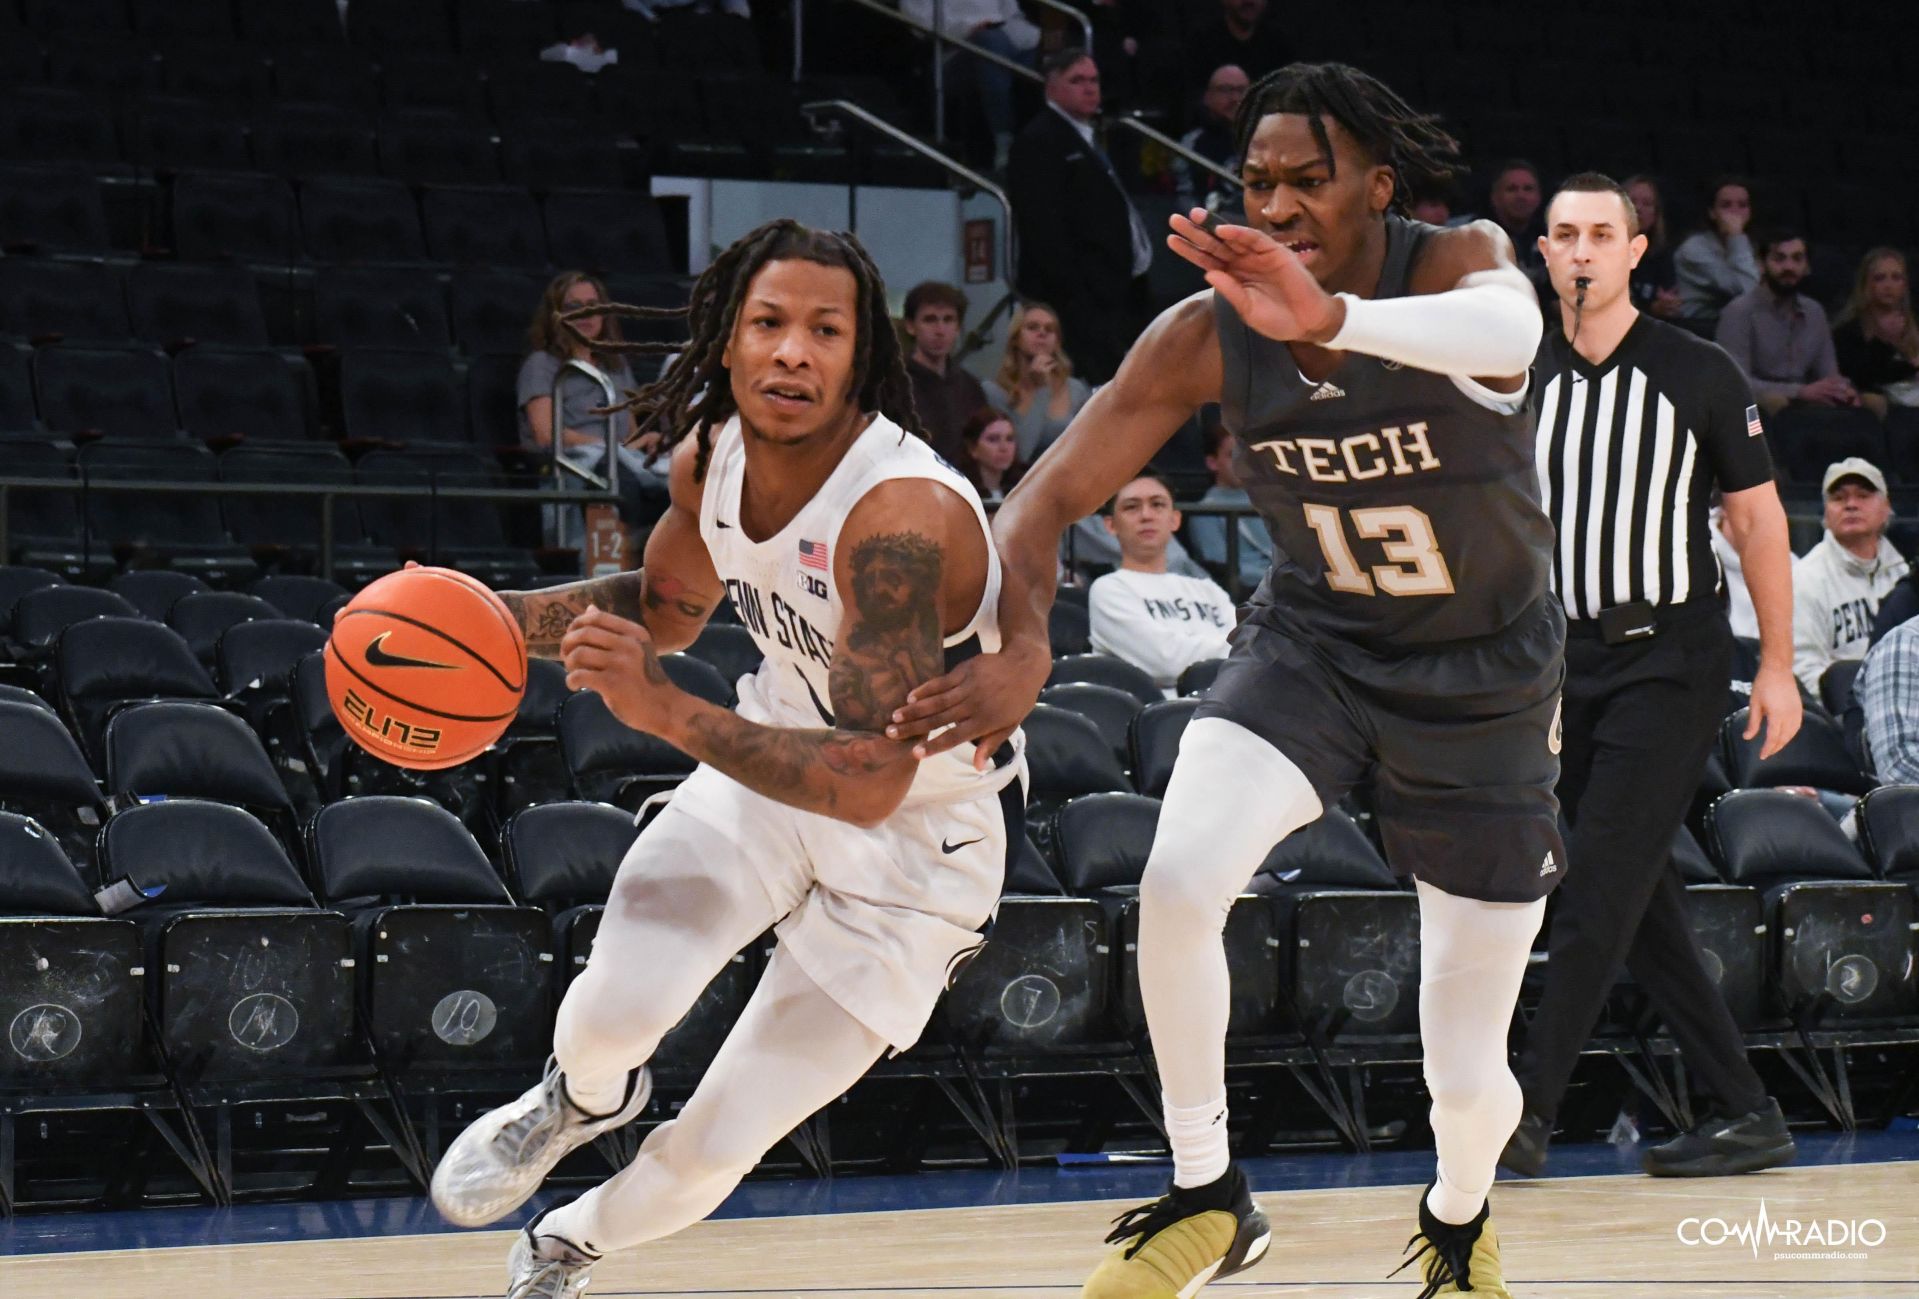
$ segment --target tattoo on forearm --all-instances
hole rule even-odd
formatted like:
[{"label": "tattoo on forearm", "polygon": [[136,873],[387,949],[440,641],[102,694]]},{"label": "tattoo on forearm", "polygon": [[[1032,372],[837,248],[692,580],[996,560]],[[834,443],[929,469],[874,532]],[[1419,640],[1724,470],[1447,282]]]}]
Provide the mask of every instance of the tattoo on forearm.
[{"label": "tattoo on forearm", "polygon": [[916,685],[939,674],[944,666],[939,601],[943,551],[919,534],[903,533],[871,537],[852,552],[855,621],[835,647],[829,681],[835,728],[804,730],[762,726],[718,710],[699,712],[687,726],[696,758],[711,763],[756,791],[794,806],[833,816],[859,788],[846,779],[870,776],[912,760],[910,743],[886,739],[883,732],[890,715]]},{"label": "tattoo on forearm", "polygon": [[705,618],[710,605],[678,580],[664,575],[649,581],[642,570],[535,591],[500,593],[503,601],[522,627],[531,657],[558,658],[561,641],[574,619],[593,606],[646,626],[648,610],[691,619]]}]

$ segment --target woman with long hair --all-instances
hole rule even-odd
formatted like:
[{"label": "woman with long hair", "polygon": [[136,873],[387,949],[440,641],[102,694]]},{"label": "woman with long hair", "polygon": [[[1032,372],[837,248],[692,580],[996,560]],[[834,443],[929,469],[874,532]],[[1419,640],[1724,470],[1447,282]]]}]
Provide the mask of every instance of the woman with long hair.
[{"label": "woman with long hair", "polygon": [[1016,313],[997,375],[983,384],[989,405],[1009,413],[1016,433],[1019,461],[1029,464],[1061,434],[1092,393],[1087,383],[1073,375],[1073,365],[1063,349],[1059,314],[1042,302],[1027,302]]},{"label": "woman with long hair", "polygon": [[[637,386],[631,367],[617,347],[623,342],[617,317],[592,313],[564,323],[562,314],[604,304],[608,297],[603,283],[586,272],[568,271],[553,278],[543,294],[528,329],[529,352],[520,368],[516,388],[522,443],[548,452],[558,431],[561,459],[588,472],[604,475],[609,420],[619,457],[620,515],[629,527],[645,526],[662,513],[667,502],[666,479],[649,458],[660,440],[654,432],[628,445],[633,432],[631,413],[617,407],[623,394]],[[574,544],[578,534],[566,523],[578,517],[574,511],[553,508],[549,529],[556,544]]]},{"label": "woman with long hair", "polygon": [[1760,280],[1759,262],[1748,231],[1754,213],[1750,187],[1741,177],[1725,176],[1716,178],[1710,187],[1704,226],[1684,240],[1674,252],[1677,285],[1681,299],[1680,317],[1702,330],[1716,323],[1727,302],[1753,288]]},{"label": "woman with long hair", "polygon": [[1671,319],[1679,314],[1681,303],[1662,195],[1655,177],[1645,174],[1629,177],[1624,183],[1634,209],[1640,233],[1647,237],[1647,249],[1631,273],[1630,288],[1633,301],[1641,310],[1663,319]]},{"label": "woman with long hair", "polygon": [[1878,247],[1867,252],[1861,260],[1849,299],[1837,317],[1832,333],[1840,372],[1860,390],[1862,402],[1883,417],[1887,404],[1919,405],[1919,326],[1911,302],[1906,257],[1892,247]]},{"label": "woman with long hair", "polygon": [[968,419],[962,430],[963,457],[957,467],[978,491],[983,503],[991,504],[1003,499],[1028,468],[1019,455],[1015,429],[1011,417],[1004,411],[989,406],[979,408]]}]

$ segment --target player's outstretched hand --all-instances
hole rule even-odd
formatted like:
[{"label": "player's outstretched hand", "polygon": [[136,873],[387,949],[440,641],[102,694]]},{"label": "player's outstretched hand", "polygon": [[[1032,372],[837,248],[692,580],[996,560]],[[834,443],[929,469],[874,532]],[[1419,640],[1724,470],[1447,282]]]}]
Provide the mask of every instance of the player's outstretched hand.
[{"label": "player's outstretched hand", "polygon": [[1279,241],[1251,227],[1218,222],[1214,215],[1195,207],[1190,216],[1172,215],[1168,247],[1204,272],[1207,283],[1229,302],[1248,326],[1277,341],[1323,343],[1336,335],[1344,321],[1344,304],[1324,290],[1296,253]]},{"label": "player's outstretched hand", "polygon": [[974,742],[973,765],[982,772],[991,765],[992,756],[1032,710],[1051,664],[1042,664],[1037,672],[1019,657],[1001,653],[976,655],[945,674],[921,684],[908,694],[906,705],[894,712],[886,733],[889,738],[904,741],[919,740],[912,752],[918,760],[942,753],[967,742]]},{"label": "player's outstretched hand", "polygon": [[1742,738],[1749,741],[1757,737],[1763,723],[1765,736],[1760,756],[1768,759],[1784,748],[1799,732],[1803,719],[1803,705],[1797,684],[1789,668],[1760,667],[1753,682],[1748,722]]},{"label": "player's outstretched hand", "polygon": [[615,717],[630,728],[660,735],[667,728],[670,711],[684,696],[665,673],[648,630],[639,624],[591,606],[574,620],[560,642],[560,655],[566,670],[566,685],[573,690],[590,690],[599,694]]}]

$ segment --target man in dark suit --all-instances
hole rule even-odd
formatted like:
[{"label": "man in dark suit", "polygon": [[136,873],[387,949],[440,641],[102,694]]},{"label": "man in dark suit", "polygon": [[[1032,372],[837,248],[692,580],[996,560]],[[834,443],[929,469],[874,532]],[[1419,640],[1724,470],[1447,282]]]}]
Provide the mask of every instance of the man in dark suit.
[{"label": "man in dark suit", "polygon": [[1051,304],[1060,316],[1063,346],[1082,375],[1095,384],[1109,379],[1140,330],[1147,303],[1145,276],[1154,248],[1144,223],[1127,196],[1112,165],[1098,145],[1093,126],[1101,103],[1098,67],[1085,49],[1067,48],[1046,60],[1046,107],[1022,131],[1012,146],[1009,185],[1019,243],[1017,286],[1022,296]]}]

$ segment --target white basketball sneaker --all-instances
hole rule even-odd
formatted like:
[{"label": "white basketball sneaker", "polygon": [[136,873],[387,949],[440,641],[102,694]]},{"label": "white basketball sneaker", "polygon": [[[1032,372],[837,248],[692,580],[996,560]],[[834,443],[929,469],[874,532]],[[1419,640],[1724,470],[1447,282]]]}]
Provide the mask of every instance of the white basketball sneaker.
[{"label": "white basketball sneaker", "polygon": [[599,1261],[597,1257],[559,1236],[539,1233],[537,1229],[544,1212],[526,1226],[516,1238],[509,1260],[509,1280],[506,1299],[579,1299],[588,1284],[591,1267]]},{"label": "white basketball sneaker", "polygon": [[629,1076],[626,1099],[612,1116],[592,1116],[577,1108],[566,1095],[557,1061],[550,1058],[542,1080],[518,1099],[477,1118],[450,1146],[433,1173],[430,1198],[446,1220],[464,1227],[483,1227],[519,1207],[537,1190],[549,1172],[571,1151],[634,1120],[644,1109],[650,1096],[650,1072],[643,1068]]}]

